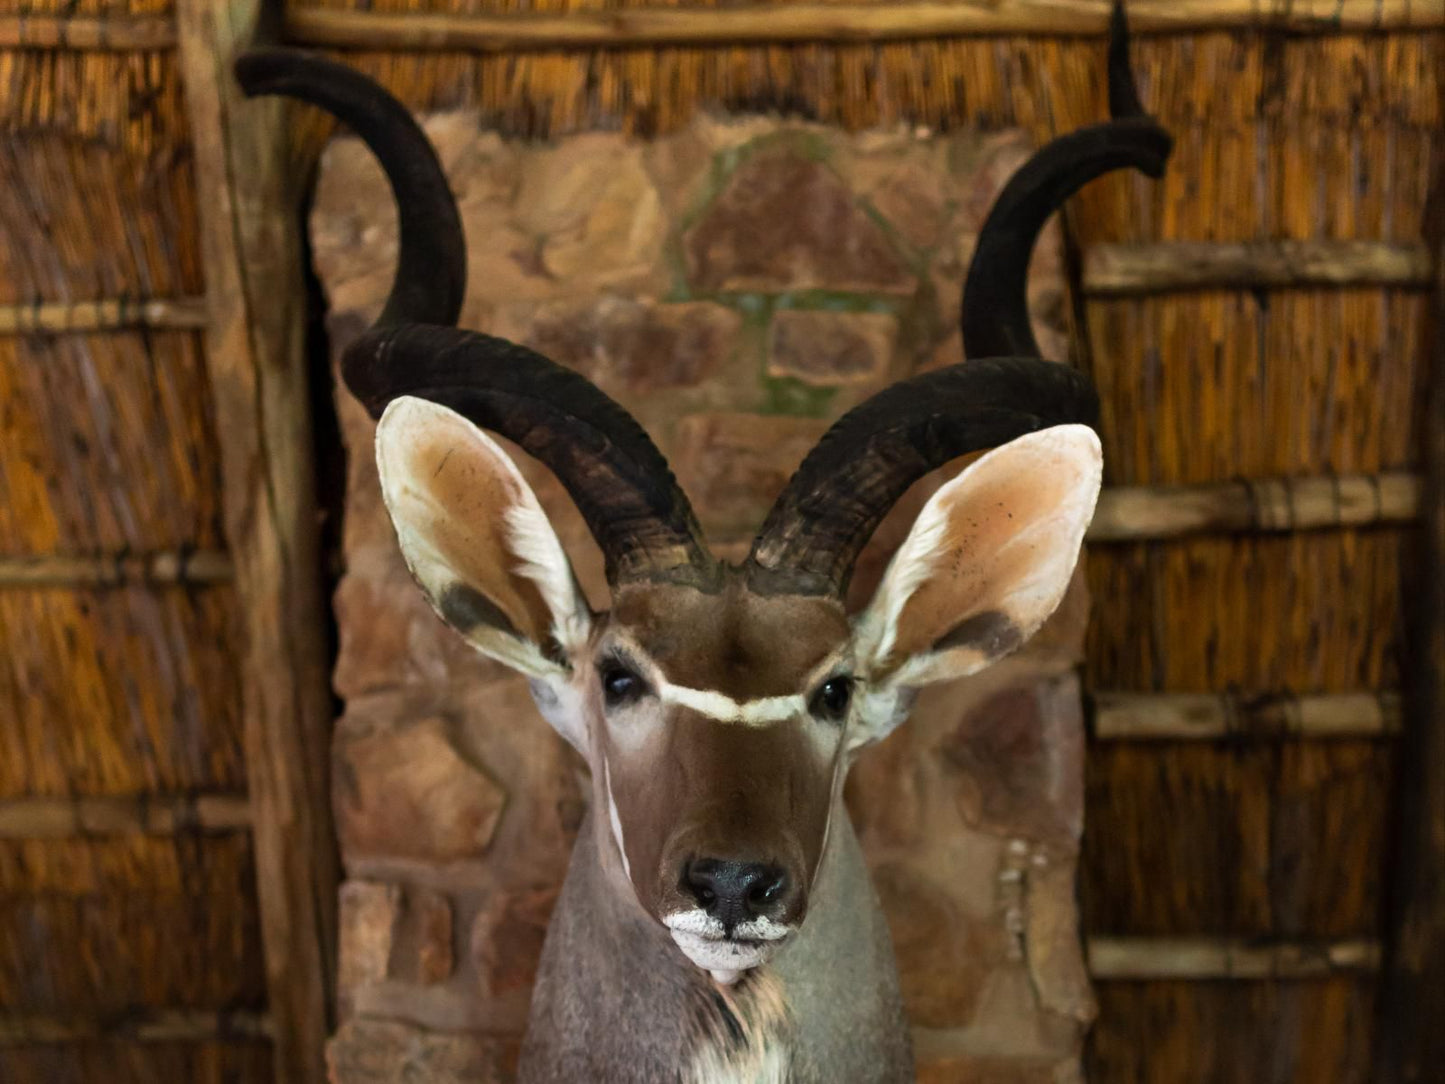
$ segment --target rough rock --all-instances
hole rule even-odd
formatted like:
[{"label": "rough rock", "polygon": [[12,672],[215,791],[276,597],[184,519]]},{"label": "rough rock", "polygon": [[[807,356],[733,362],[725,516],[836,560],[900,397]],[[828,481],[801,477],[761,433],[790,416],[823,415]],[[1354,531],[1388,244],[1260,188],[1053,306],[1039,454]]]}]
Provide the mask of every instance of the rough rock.
[{"label": "rough rock", "polygon": [[337,826],[343,849],[348,856],[404,856],[438,862],[448,862],[478,856],[486,850],[497,827],[506,798],[504,790],[483,771],[463,757],[451,741],[445,721],[429,717],[413,725],[349,737],[343,727],[333,753]]},{"label": "rough rock", "polygon": [[845,313],[809,310],[786,310],[776,314],[771,322],[768,353],[769,375],[795,378],[810,384],[822,386],[880,382],[889,371],[898,330],[897,318],[887,313]]},{"label": "rough rock", "polygon": [[406,1024],[359,1019],[344,1025],[328,1045],[327,1056],[331,1079],[339,1084],[452,1084],[504,1084],[514,1078],[520,1040],[451,1033],[433,1033]]},{"label": "rough rock", "polygon": [[778,291],[815,289],[906,295],[914,290],[915,280],[883,229],[859,206],[851,192],[828,166],[788,147],[760,151],[740,166],[700,220],[687,232],[684,242],[691,283],[705,291]]}]

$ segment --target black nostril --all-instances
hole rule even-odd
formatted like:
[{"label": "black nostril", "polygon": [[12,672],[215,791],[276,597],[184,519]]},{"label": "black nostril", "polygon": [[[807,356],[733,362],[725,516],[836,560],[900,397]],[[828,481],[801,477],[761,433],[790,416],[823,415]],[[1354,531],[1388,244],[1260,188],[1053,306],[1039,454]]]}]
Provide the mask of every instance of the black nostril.
[{"label": "black nostril", "polygon": [[767,864],[703,858],[690,861],[684,865],[680,887],[694,898],[707,912],[723,921],[728,927],[761,915],[774,913],[780,908],[788,885],[788,876],[784,870]]}]

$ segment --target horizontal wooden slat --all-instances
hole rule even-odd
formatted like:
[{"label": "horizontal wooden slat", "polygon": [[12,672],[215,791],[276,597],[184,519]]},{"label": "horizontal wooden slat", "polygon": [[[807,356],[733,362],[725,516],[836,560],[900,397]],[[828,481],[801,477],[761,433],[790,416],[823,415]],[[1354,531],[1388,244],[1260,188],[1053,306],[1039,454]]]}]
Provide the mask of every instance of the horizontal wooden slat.
[{"label": "horizontal wooden slat", "polygon": [[1085,250],[1082,277],[1083,291],[1094,296],[1126,296],[1211,288],[1267,288],[1321,286],[1391,286],[1424,288],[1430,282],[1432,259],[1424,244],[1321,240],[1248,243],[1173,242],[1141,244],[1096,244]]},{"label": "horizontal wooden slat", "polygon": [[1304,941],[1280,941],[1262,942],[1229,938],[1150,938],[1091,936],[1086,940],[1090,975],[1098,981],[1177,979],[1200,980],[1233,979],[1239,980],[1316,978],[1341,973],[1371,974],[1379,968],[1380,946],[1372,939],[1350,939],[1318,942]]},{"label": "horizontal wooden slat", "polygon": [[191,795],[143,795],[132,797],[37,798],[0,800],[0,838],[30,839],[83,837],[134,834],[167,835],[196,830],[211,832],[247,830],[251,822],[249,802],[245,794],[213,794]]},{"label": "horizontal wooden slat", "polygon": [[207,323],[204,298],[143,299],[113,299],[73,302],[38,302],[33,304],[0,306],[0,334],[40,332],[87,332],[134,328],[171,329],[202,329]]},{"label": "horizontal wooden slat", "polygon": [[[931,2],[859,4],[808,3],[710,8],[664,7],[548,15],[494,15],[394,14],[288,7],[285,34],[295,42],[319,46],[374,49],[503,51],[566,48],[632,48],[663,44],[696,45],[751,43],[870,41],[1001,34],[1102,35],[1107,29],[1111,0],[1003,0],[987,4]],[[1445,26],[1445,0],[1300,0],[1287,6],[1262,4],[1255,0],[1133,0],[1128,8],[1132,28],[1142,33],[1266,26],[1303,32]]]},{"label": "horizontal wooden slat", "polygon": [[8,14],[0,17],[0,48],[27,48],[83,50],[150,50],[170,48],[176,43],[174,20],[166,15],[144,16],[72,16],[45,14]]},{"label": "horizontal wooden slat", "polygon": [[110,1018],[65,1018],[28,1014],[0,1014],[0,1046],[43,1045],[102,1040],[124,1040],[146,1042],[164,1042],[262,1038],[270,1035],[270,1020],[262,1013],[178,1009],[146,1010]]},{"label": "horizontal wooden slat", "polygon": [[1406,473],[1248,480],[1200,486],[1111,487],[1103,491],[1087,537],[1093,542],[1168,538],[1203,532],[1289,531],[1332,527],[1407,523],[1419,516],[1419,477]]},{"label": "horizontal wooden slat", "polygon": [[1393,735],[1400,730],[1400,702],[1397,692],[1308,695],[1272,694],[1250,697],[1231,694],[1155,694],[1105,691],[1093,693],[1093,731],[1099,740],[1203,740],[1230,737],[1272,738],[1292,735],[1309,738],[1343,738]]},{"label": "horizontal wooden slat", "polygon": [[104,587],[131,584],[152,584],[159,585],[192,584],[200,585],[231,582],[233,572],[231,559],[226,553],[213,551],[199,551],[191,553],[122,554],[86,556],[56,555],[0,558],[0,588],[73,587]]}]

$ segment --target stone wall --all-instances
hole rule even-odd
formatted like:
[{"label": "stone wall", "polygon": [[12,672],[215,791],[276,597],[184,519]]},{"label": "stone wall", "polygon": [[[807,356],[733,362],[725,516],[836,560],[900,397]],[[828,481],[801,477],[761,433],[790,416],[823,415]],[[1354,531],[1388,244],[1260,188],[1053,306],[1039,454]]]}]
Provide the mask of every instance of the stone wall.
[{"label": "stone wall", "polygon": [[[541,146],[504,143],[467,115],[442,115],[426,122],[460,201],[470,246],[470,282],[462,324],[522,341],[585,373],[634,412],[670,458],[718,552],[739,557],[778,489],[831,419],[889,382],[961,358],[956,319],[961,283],[980,223],[1000,185],[1031,149],[1019,133],[844,132],[765,119],[699,120],[681,133],[650,143],[592,133]],[[581,763],[536,715],[522,681],[468,651],[430,612],[405,571],[378,496],[368,418],[343,391],[338,402],[350,458],[345,537],[346,573],[335,598],[342,639],[334,684],[347,705],[334,739],[334,801],[348,879],[342,890],[341,1029],[330,1050],[334,1076],[341,1084],[408,1081],[510,1080],[542,939],[585,800]],[[927,690],[909,723],[857,765],[847,795],[893,930],[923,1079],[1026,1082],[1076,1079],[1078,1043],[1093,1009],[1077,938],[1073,882],[1081,822],[1082,725],[1075,676],[1087,606],[1079,589],[1026,653],[971,681]],[[361,145],[342,138],[326,153],[312,225],[316,260],[330,301],[332,346],[338,351],[380,310],[397,248],[389,191]],[[597,607],[607,604],[598,555],[559,484],[533,462],[523,463]],[[1054,358],[1066,354],[1058,237],[1047,233],[1035,259],[1030,293],[1040,341]],[[855,580],[863,596],[939,478],[922,481],[878,531]]]}]

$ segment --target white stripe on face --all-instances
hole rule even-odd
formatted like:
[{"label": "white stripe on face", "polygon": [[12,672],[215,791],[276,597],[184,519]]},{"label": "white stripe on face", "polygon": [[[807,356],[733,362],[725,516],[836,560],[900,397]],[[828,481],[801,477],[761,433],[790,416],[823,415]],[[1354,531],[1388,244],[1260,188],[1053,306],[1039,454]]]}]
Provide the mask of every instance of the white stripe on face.
[{"label": "white stripe on face", "polygon": [[718,692],[674,685],[661,678],[657,683],[657,694],[663,702],[684,707],[717,721],[752,727],[765,727],[794,717],[806,711],[806,698],[800,694],[766,697],[740,701]]}]

